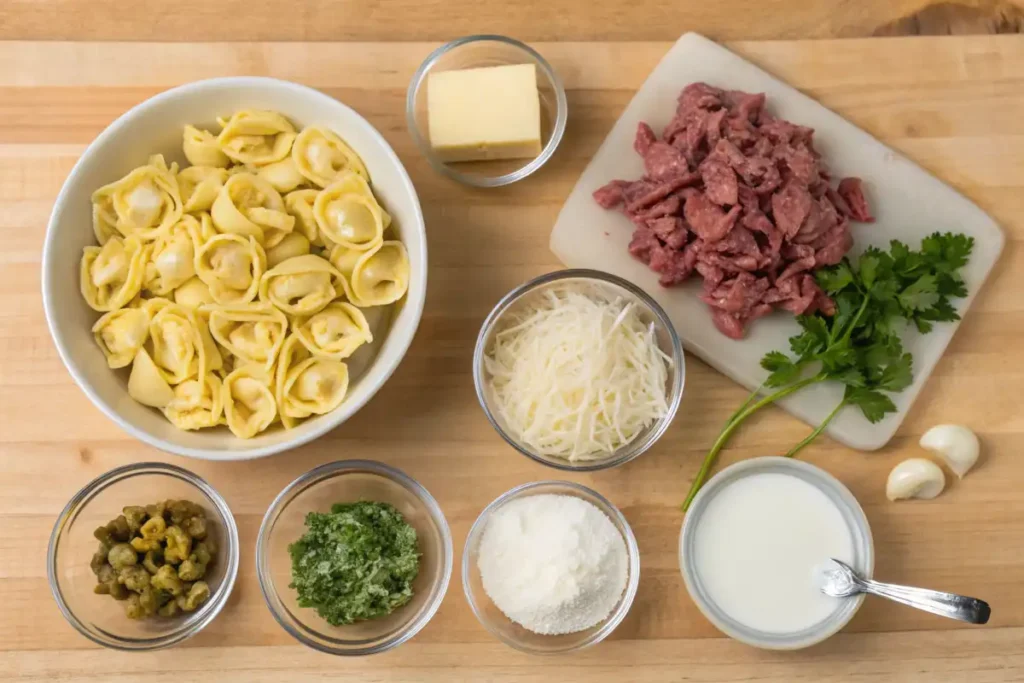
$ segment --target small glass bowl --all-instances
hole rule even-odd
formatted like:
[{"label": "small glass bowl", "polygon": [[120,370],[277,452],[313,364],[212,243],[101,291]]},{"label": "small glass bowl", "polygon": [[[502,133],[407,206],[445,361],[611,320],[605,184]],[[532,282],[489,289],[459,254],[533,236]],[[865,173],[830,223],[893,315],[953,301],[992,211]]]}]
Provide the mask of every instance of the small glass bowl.
[{"label": "small glass bowl", "polygon": [[[462,580],[467,601],[478,620],[489,632],[510,647],[531,654],[560,654],[579,650],[595,645],[609,636],[622,621],[629,611],[637,592],[640,576],[639,549],[634,535],[625,517],[611,502],[590,488],[566,481],[539,481],[518,486],[501,495],[486,507],[473,524],[467,538],[462,561]],[[479,545],[489,519],[500,508],[513,500],[541,494],[571,495],[592,503],[608,517],[622,536],[628,555],[628,572],[627,585],[618,603],[604,620],[588,629],[574,633],[559,635],[544,635],[535,633],[510,620],[491,600],[484,589],[478,563]]]},{"label": "small glass bowl", "polygon": [[[650,448],[662,435],[671,423],[680,404],[685,382],[685,361],[681,341],[663,308],[641,289],[622,278],[600,271],[584,269],[568,269],[543,275],[527,282],[513,290],[500,300],[482,324],[474,352],[474,381],[478,400],[492,426],[507,443],[521,453],[542,464],[565,471],[593,471],[619,466],[632,460]],[[591,460],[570,461],[566,459],[538,453],[508,432],[498,412],[493,406],[493,399],[486,380],[485,353],[503,318],[518,307],[541,295],[546,289],[571,283],[609,295],[618,296],[637,303],[644,323],[653,323],[660,348],[672,360],[666,392],[668,410],[664,417],[655,421],[631,441],[604,458]]]},{"label": "small glass bowl", "polygon": [[[498,35],[474,35],[461,38],[445,44],[431,53],[414,74],[408,89],[406,107],[407,124],[411,135],[430,164],[437,172],[462,183],[477,187],[497,187],[507,185],[527,177],[546,163],[554,153],[564,135],[568,114],[566,95],[561,81],[548,62],[531,47],[515,39]],[[542,151],[534,159],[446,163],[435,154],[430,144],[427,105],[427,84],[430,73],[472,68],[516,64],[534,64],[537,68],[537,83],[540,96]]]},{"label": "small glass bowl", "polygon": [[[116,650],[147,651],[176,645],[199,632],[214,619],[226,603],[233,589],[239,566],[239,544],[236,523],[226,502],[209,484],[195,474],[174,465],[151,462],[123,466],[101,475],[75,494],[58,518],[49,541],[47,563],[50,588],[61,611],[70,624],[93,642]],[[92,531],[120,515],[124,506],[153,504],[168,499],[185,499],[202,506],[207,514],[210,535],[218,545],[217,560],[204,579],[210,586],[211,596],[197,611],[167,618],[160,617],[138,620],[129,619],[124,612],[124,603],[93,592],[96,580],[89,563],[99,544]]]},{"label": "small glass bowl", "polygon": [[[349,460],[325,464],[298,477],[277,496],[266,513],[259,532],[256,551],[257,573],[262,593],[273,616],[284,629],[303,644],[329,654],[355,656],[384,652],[409,640],[427,624],[440,606],[450,579],[453,562],[452,540],[448,524],[437,502],[420,484],[399,470],[377,462]],[[334,503],[372,501],[392,504],[416,530],[421,554],[419,573],[413,584],[414,595],[411,601],[388,616],[344,626],[332,626],[319,616],[315,609],[298,606],[296,592],[290,587],[292,563],[288,547],[306,532],[304,521],[308,512],[329,512]]]}]

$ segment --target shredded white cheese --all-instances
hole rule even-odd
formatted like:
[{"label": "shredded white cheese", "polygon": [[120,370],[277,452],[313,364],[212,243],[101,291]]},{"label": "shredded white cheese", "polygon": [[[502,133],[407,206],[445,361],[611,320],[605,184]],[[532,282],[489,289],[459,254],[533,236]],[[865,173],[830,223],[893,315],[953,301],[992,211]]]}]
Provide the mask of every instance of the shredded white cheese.
[{"label": "shredded white cheese", "polygon": [[666,387],[671,360],[658,346],[654,324],[645,325],[634,302],[581,290],[579,286],[567,285],[548,289],[509,314],[510,322],[497,331],[484,359],[491,394],[498,418],[510,435],[539,454],[575,461],[601,459],[628,443],[654,422],[667,414]]}]

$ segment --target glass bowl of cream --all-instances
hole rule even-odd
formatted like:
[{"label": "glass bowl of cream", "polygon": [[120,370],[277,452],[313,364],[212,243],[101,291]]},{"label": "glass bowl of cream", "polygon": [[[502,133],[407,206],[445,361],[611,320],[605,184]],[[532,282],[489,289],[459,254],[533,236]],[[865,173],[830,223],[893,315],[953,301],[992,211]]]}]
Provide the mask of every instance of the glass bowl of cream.
[{"label": "glass bowl of cream", "polygon": [[863,602],[863,595],[839,599],[821,593],[822,574],[834,558],[844,561],[867,579],[873,574],[874,554],[871,530],[863,510],[851,492],[834,477],[818,467],[791,458],[761,457],[736,463],[713,476],[694,500],[682,526],[679,549],[681,571],[689,594],[704,616],[723,633],[749,645],[765,649],[794,650],[817,644],[838,632],[851,620]]}]

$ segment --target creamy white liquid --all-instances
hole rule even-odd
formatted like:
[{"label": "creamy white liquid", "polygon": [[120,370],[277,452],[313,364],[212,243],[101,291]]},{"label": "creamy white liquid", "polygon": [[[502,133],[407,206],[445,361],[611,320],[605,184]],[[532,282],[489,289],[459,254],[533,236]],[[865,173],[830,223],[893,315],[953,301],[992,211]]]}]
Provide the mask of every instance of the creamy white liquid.
[{"label": "creamy white liquid", "polygon": [[764,473],[743,477],[725,486],[709,502],[702,514],[695,532],[693,550],[697,574],[711,601],[733,619],[753,629],[776,634],[794,633],[812,626],[826,618],[840,606],[840,599],[827,596],[820,592],[820,568],[831,557],[853,563],[853,539],[841,512],[827,496],[813,485],[795,476],[773,473]]}]

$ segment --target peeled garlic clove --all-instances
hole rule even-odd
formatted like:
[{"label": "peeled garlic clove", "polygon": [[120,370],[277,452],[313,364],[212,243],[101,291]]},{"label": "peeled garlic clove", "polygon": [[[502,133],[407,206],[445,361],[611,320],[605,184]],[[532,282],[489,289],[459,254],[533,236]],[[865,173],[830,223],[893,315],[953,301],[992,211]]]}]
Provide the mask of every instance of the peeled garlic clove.
[{"label": "peeled garlic clove", "polygon": [[922,458],[911,458],[901,462],[893,468],[888,478],[886,489],[886,496],[892,501],[911,498],[930,499],[939,495],[945,487],[945,476],[941,469],[932,461]]},{"label": "peeled garlic clove", "polygon": [[953,472],[961,479],[977,461],[980,453],[980,443],[974,432],[965,426],[948,424],[936,426],[928,430],[922,437],[919,443],[921,447],[938,455]]}]

